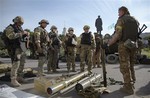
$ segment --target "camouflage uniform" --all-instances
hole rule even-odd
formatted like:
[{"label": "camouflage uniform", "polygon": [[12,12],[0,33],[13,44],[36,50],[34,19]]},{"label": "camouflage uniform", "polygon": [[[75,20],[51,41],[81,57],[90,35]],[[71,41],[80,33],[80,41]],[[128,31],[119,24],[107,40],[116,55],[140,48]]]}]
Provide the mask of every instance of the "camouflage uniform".
[{"label": "camouflage uniform", "polygon": [[137,44],[138,42],[138,46],[137,53],[139,55],[141,55],[142,50],[143,46],[143,43],[141,39],[138,39]]},{"label": "camouflage uniform", "polygon": [[[130,39],[135,42],[137,39],[138,27],[138,23],[134,18],[130,16],[128,11],[126,11],[126,13],[124,15],[120,16],[115,27],[115,33],[112,38],[108,43],[108,45],[111,45],[119,40],[118,50],[119,54],[120,68],[120,70],[123,76],[124,82],[124,84],[123,88],[120,89],[130,94],[133,94],[134,93],[133,88],[133,83],[131,83],[135,81],[135,75],[134,68],[136,53],[136,47],[135,47],[131,49],[126,46],[125,47],[125,42],[129,39]],[[125,10],[128,8],[122,7],[119,9],[125,9]],[[130,27],[126,27],[128,26],[130,25]],[[121,13],[120,11],[119,15]],[[132,22],[127,22],[130,21]],[[134,25],[133,23],[134,21]],[[132,34],[131,32],[132,30]],[[126,29],[127,28],[129,29]]]},{"label": "camouflage uniform", "polygon": [[67,68],[69,73],[70,71],[70,67],[72,67],[72,71],[75,72],[75,56],[76,58],[75,47],[77,45],[73,44],[72,45],[72,40],[73,38],[76,42],[77,40],[76,35],[72,33],[69,32],[73,32],[73,28],[70,27],[68,30],[69,33],[66,34],[64,44],[65,42],[64,50],[65,48],[67,61]]},{"label": "camouflage uniform", "polygon": [[97,67],[102,67],[100,66],[101,60],[101,42],[102,42],[100,37],[96,32],[95,37],[96,48],[94,52],[93,50],[93,67],[95,68],[97,64]]},{"label": "camouflage uniform", "polygon": [[53,29],[56,29],[57,30],[57,28],[56,26],[52,26],[51,29],[52,30],[49,34],[49,36],[51,43],[49,46],[48,55],[48,62],[47,66],[48,68],[48,72],[51,72],[51,70],[54,72],[58,71],[56,70],[57,64],[59,58],[60,44],[60,38],[59,40],[57,32],[58,31],[54,32],[53,33]]},{"label": "camouflage uniform", "polygon": [[19,26],[15,23],[19,22],[20,23],[20,21],[22,25],[23,24],[23,20],[21,16],[17,16],[14,20],[13,18],[13,22],[16,24],[10,25],[4,30],[6,37],[10,40],[7,40],[7,44],[10,44],[8,45],[7,45],[7,49],[12,61],[12,65],[10,77],[11,77],[11,82],[13,86],[20,86],[20,85],[16,79],[17,79],[17,74],[18,72],[18,77],[22,77],[21,78],[23,77],[23,72],[25,60],[25,52],[22,51],[21,44],[21,38],[23,34],[24,31],[23,30],[21,26],[21,25]]},{"label": "camouflage uniform", "polygon": [[[85,63],[86,65],[85,60],[87,60],[88,70],[91,74],[92,61],[93,51],[94,48],[95,50],[95,42],[92,34],[90,33],[92,32],[87,31],[83,33],[80,35],[81,40],[80,45],[79,45],[81,49],[80,58],[81,59],[80,66],[80,71],[83,72],[84,71]],[[84,30],[87,29],[89,30],[89,26],[84,26],[83,30],[84,28]],[[86,37],[87,34],[88,38],[85,38],[84,40],[84,33]]]},{"label": "camouflage uniform", "polygon": [[[48,32],[46,31],[47,30],[40,26],[34,29],[34,39],[37,47],[37,51],[39,55],[38,66],[38,76],[42,76],[43,74],[43,66],[46,61],[47,57],[47,45],[49,41]],[[41,22],[38,24],[42,24],[42,22],[45,22],[47,24],[49,23],[45,20],[42,21],[41,19]]]}]

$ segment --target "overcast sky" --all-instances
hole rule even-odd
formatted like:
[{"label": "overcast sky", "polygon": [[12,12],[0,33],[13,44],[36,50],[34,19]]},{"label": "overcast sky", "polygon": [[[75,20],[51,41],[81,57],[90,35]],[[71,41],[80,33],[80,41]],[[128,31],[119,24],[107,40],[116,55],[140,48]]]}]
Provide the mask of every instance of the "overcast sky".
[{"label": "overcast sky", "polygon": [[12,19],[17,16],[21,16],[23,17],[25,22],[23,26],[24,29],[28,28],[33,32],[34,28],[38,26],[38,22],[42,19],[47,19],[50,23],[46,28],[49,32],[52,25],[57,25],[58,29],[60,35],[64,26],[67,28],[72,26],[75,30],[75,34],[80,35],[83,31],[83,29],[82,29],[84,25],[88,25],[91,27],[90,31],[95,32],[96,30],[95,25],[95,21],[98,15],[100,15],[103,21],[103,29],[102,34],[110,33],[111,35],[113,32],[114,28],[110,28],[116,23],[118,16],[118,8],[122,6],[126,6],[129,10],[132,16],[133,16],[139,21],[141,25],[144,23],[148,26],[147,32],[150,32],[150,0],[0,0],[0,31],[3,31],[8,25],[12,23]]}]

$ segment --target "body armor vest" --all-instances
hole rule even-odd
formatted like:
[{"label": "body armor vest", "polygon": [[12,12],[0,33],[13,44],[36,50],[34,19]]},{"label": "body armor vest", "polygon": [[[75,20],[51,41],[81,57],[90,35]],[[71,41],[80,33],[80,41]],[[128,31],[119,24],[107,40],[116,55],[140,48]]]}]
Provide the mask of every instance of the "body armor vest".
[{"label": "body armor vest", "polygon": [[66,45],[69,46],[75,47],[74,46],[76,45],[72,44],[73,37],[76,35],[73,34],[72,36],[68,36],[68,40],[66,41]]},{"label": "body armor vest", "polygon": [[82,33],[81,44],[90,45],[91,45],[91,32],[87,33]]},{"label": "body armor vest", "polygon": [[124,16],[120,18],[122,19],[124,24],[123,23],[122,36],[120,41],[121,41],[125,42],[128,38],[129,39],[133,41],[136,41],[138,36],[138,24],[136,20],[131,16],[127,15]]}]

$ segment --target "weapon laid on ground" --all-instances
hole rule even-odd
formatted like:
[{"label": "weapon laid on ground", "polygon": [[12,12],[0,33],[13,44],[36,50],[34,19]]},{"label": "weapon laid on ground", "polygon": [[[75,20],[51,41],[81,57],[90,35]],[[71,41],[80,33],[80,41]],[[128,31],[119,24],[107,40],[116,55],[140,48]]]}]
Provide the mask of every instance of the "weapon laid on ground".
[{"label": "weapon laid on ground", "polygon": [[83,72],[74,76],[71,77],[66,80],[59,83],[53,85],[47,88],[47,92],[50,96],[51,95],[58,92],[59,91],[67,87],[75,82],[76,82],[85,77],[89,74],[88,71],[84,71],[86,72]]},{"label": "weapon laid on ground", "polygon": [[97,74],[99,75],[93,76],[90,78],[80,83],[77,83],[75,87],[75,88],[77,92],[81,91],[88,87],[92,85],[92,83],[96,81],[97,80],[101,81],[100,80],[101,78],[101,74]]},{"label": "weapon laid on ground", "polygon": [[[73,89],[74,89],[74,88],[77,83],[75,83],[66,88],[60,91],[60,94],[64,94],[68,92]],[[80,83],[88,79],[89,78],[91,77],[86,77],[81,80],[77,82]]]}]

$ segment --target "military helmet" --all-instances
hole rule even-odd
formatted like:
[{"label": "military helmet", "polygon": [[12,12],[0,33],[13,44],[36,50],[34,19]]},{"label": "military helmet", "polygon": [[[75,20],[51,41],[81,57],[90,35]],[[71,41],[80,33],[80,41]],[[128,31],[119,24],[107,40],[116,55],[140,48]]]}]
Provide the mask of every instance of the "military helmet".
[{"label": "military helmet", "polygon": [[110,34],[105,34],[104,39],[110,39],[111,38]]},{"label": "military helmet", "polygon": [[20,16],[16,16],[12,21],[15,23],[22,23],[23,25],[24,21],[23,18]]},{"label": "military helmet", "polygon": [[58,28],[54,25],[52,26],[51,26],[50,30],[56,29]]},{"label": "military helmet", "polygon": [[82,28],[85,30],[86,29],[90,29],[90,26],[86,25]]},{"label": "military helmet", "polygon": [[69,31],[73,31],[75,30],[71,27],[68,28],[68,33]]},{"label": "military helmet", "polygon": [[49,24],[48,20],[43,19],[38,23],[40,24],[44,23]]}]

